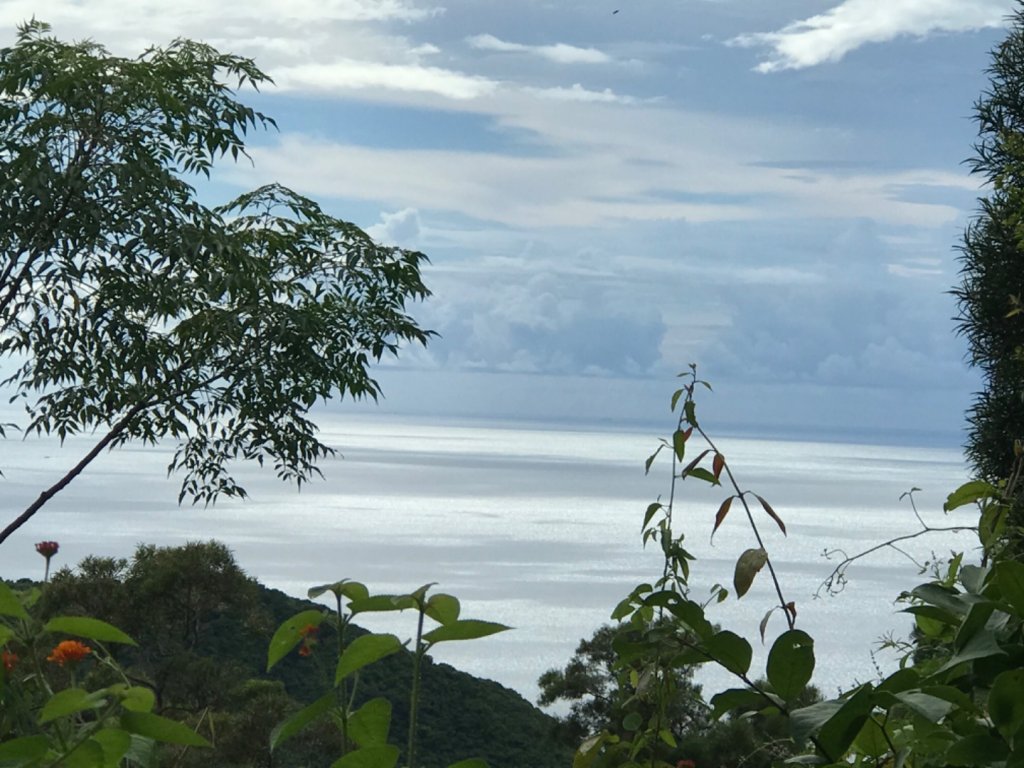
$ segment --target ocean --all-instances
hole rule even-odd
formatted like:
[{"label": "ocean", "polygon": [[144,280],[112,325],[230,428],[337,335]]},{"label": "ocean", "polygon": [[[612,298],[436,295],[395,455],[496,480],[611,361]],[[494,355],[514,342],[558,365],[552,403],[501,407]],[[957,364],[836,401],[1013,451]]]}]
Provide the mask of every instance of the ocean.
[{"label": "ocean", "polygon": [[[429,582],[462,600],[464,617],[503,622],[515,630],[480,640],[437,647],[434,658],[511,687],[535,702],[540,673],[567,662],[579,640],[608,620],[612,607],[638,583],[654,581],[660,573],[658,552],[641,547],[640,527],[647,504],[669,494],[668,455],[645,476],[644,462],[661,437],[652,430],[562,428],[510,424],[448,423],[376,415],[334,414],[321,421],[323,439],[341,452],[322,466],[327,478],[296,490],[275,480],[272,470],[239,469],[251,499],[222,501],[211,507],[177,506],[177,480],[165,477],[170,450],[132,445],[104,455],[0,548],[0,577],[42,576],[42,560],[34,551],[33,542],[53,539],[62,545],[54,566],[73,564],[88,554],[129,557],[138,543],[178,544],[188,540],[218,539],[230,546],[243,569],[267,585],[301,597],[309,586],[345,578],[363,581],[376,593],[405,592]],[[974,534],[931,534],[876,553],[852,565],[844,592],[834,597],[819,589],[836,564],[823,553],[840,549],[851,554],[922,527],[902,493],[913,487],[922,519],[931,526],[972,525],[970,510],[942,514],[944,496],[967,478],[960,449],[725,436],[715,439],[743,487],[764,496],[787,524],[785,536],[757,505],[752,508],[788,599],[796,602],[799,626],[816,638],[817,667],[814,682],[827,694],[895,667],[895,657],[876,650],[883,635],[906,636],[911,624],[894,598],[925,578],[907,554],[923,565],[959,550],[976,556]],[[702,600],[716,582],[731,587],[733,566],[741,551],[757,545],[737,503],[710,544],[714,513],[726,493],[691,479],[677,486],[676,528],[686,533],[686,546],[696,555],[691,580],[692,596]],[[0,441],[0,515],[5,525],[88,449],[88,439],[75,437],[62,448],[52,439]],[[755,672],[785,621],[778,612],[770,621],[766,646],[758,639],[758,623],[777,600],[764,571],[746,596],[708,608],[710,619],[752,640],[756,649]],[[413,617],[389,615],[363,624],[408,638],[415,630]],[[727,674],[711,671],[700,674],[707,695],[730,684]]]}]

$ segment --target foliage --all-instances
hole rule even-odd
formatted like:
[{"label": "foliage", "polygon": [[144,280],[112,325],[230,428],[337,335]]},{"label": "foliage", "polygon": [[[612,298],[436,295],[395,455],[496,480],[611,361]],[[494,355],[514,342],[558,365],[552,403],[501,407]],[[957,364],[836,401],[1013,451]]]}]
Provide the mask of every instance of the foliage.
[{"label": "foliage", "polygon": [[[131,682],[154,691],[154,712],[190,725],[212,744],[212,751],[172,745],[159,747],[157,759],[180,767],[273,765],[280,768],[329,764],[341,751],[340,733],[332,717],[325,715],[270,754],[270,733],[280,722],[320,698],[334,684],[335,665],[328,663],[338,639],[329,622],[321,622],[318,640],[308,657],[289,652],[266,673],[267,646],[278,624],[304,611],[323,612],[323,606],[266,589],[243,574],[226,548],[217,542],[193,542],[180,547],[158,548],[142,544],[130,560],[88,557],[76,568],[57,571],[35,608],[42,618],[62,613],[91,615],[130,630],[138,645],[115,648],[113,656]],[[555,723],[513,692],[493,682],[477,679],[423,655],[421,662],[421,713],[417,720],[419,764],[425,768],[444,768],[469,753],[485,759],[495,768],[515,768],[521,765],[551,768],[568,764],[572,752],[550,738]],[[413,655],[404,649],[360,670],[353,706],[357,708],[374,699],[385,698],[392,703],[391,733],[408,733]],[[108,684],[104,671],[90,667],[86,681],[99,687]],[[366,633],[350,622],[345,633],[353,641]]]},{"label": "foliage", "polygon": [[[603,625],[596,630],[590,639],[581,640],[572,658],[563,669],[550,669],[538,679],[541,706],[549,706],[560,700],[571,703],[569,714],[561,719],[561,735],[568,743],[577,744],[584,738],[603,729],[621,736],[625,734],[624,721],[636,719],[635,712],[643,719],[648,702],[630,695],[629,680],[623,680],[615,666],[616,657],[612,643],[621,636],[624,642],[635,642],[637,633],[629,626]],[[707,719],[700,687],[692,681],[693,666],[676,669],[675,700],[667,706],[668,727],[677,740],[704,727]]]},{"label": "foliage", "polygon": [[992,53],[989,88],[974,106],[979,135],[970,168],[992,186],[981,201],[979,214],[966,230],[960,250],[962,255],[962,283],[953,292],[959,301],[958,328],[968,341],[970,363],[981,370],[985,388],[978,394],[968,415],[969,429],[967,453],[979,477],[990,482],[1008,477],[1024,436],[1024,318],[1019,311],[1024,289],[1024,135],[1024,6],[1019,6],[1011,18],[1009,34]]},{"label": "foliage", "polygon": [[[643,633],[640,642],[614,643],[619,670],[628,670],[634,693],[659,705],[654,714],[625,736],[605,730],[586,740],[577,752],[574,768],[594,766],[668,766],[693,759],[666,729],[664,703],[674,687],[671,671],[682,665],[714,663],[735,677],[739,685],[710,698],[715,716],[756,714],[786,724],[787,751],[803,752],[786,763],[823,766],[1024,766],[1024,565],[1012,558],[1006,546],[1006,521],[1016,490],[1011,483],[970,482],[949,495],[946,510],[977,503],[982,564],[968,565],[956,554],[940,577],[903,595],[920,631],[928,640],[928,652],[914,659],[916,648],[908,643],[900,669],[881,680],[861,684],[831,700],[807,704],[807,688],[815,667],[814,638],[796,627],[797,606],[786,598],[747,497],[753,496],[771,522],[785,532],[784,521],[764,498],[739,488],[731,467],[697,420],[694,393],[700,382],[693,367],[686,385],[673,395],[673,410],[680,406],[679,424],[671,440],[662,442],[672,455],[672,485],[667,503],[652,503],[644,517],[644,541],[657,541],[666,557],[662,577],[653,584],[640,584],[612,613]],[[787,626],[770,647],[763,679],[752,677],[752,645],[743,636],[711,625],[704,605],[689,599],[688,584],[692,558],[672,527],[677,482],[692,478],[720,486],[724,478],[731,487],[711,526],[714,531],[725,522],[734,500],[740,500],[757,546],[739,555],[736,568],[737,599],[764,570],[771,581],[777,604],[767,612],[758,629],[763,639],[773,614],[782,614]],[[709,446],[680,470],[697,436]],[[711,456],[711,470],[698,471],[707,456]],[[729,599],[725,589],[718,587],[717,600]]]},{"label": "foliage", "polygon": [[34,21],[20,27],[16,45],[0,50],[0,357],[15,367],[3,384],[26,405],[25,431],[65,436],[97,432],[101,438],[80,462],[0,533],[1,543],[105,449],[131,440],[179,442],[170,469],[184,472],[180,498],[210,503],[220,495],[245,495],[230,473],[231,462],[241,459],[272,463],[279,477],[301,483],[317,473],[317,461],[333,451],[319,440],[308,410],[321,398],[378,396],[369,365],[407,342],[425,343],[429,337],[406,312],[406,303],[429,295],[420,278],[421,253],[379,246],[355,226],[326,214],[316,203],[278,185],[264,186],[216,208],[203,206],[188,179],[209,173],[218,157],[244,155],[247,130],[275,125],[271,119],[238,101],[231,87],[257,87],[270,81],[250,60],[182,39],[130,59],[113,56],[93,42],[65,43],[47,36],[47,25]]}]

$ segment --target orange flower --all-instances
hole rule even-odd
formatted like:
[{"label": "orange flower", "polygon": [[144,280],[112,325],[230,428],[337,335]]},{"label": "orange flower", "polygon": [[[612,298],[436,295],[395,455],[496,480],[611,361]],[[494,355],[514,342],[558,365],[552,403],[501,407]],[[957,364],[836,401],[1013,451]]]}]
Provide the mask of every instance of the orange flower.
[{"label": "orange flower", "polygon": [[301,629],[299,633],[302,638],[302,643],[298,651],[299,655],[303,657],[307,657],[311,655],[313,649],[318,641],[318,637],[319,627],[312,624],[308,624]]},{"label": "orange flower", "polygon": [[56,663],[63,667],[66,662],[74,663],[81,661],[84,657],[93,651],[90,647],[76,640],[65,640],[58,644],[47,658],[48,661]]},{"label": "orange flower", "polygon": [[18,661],[18,657],[15,653],[5,650],[0,653],[0,661],[6,672],[11,672],[17,663]]},{"label": "orange flower", "polygon": [[298,651],[299,655],[303,657],[307,657],[311,655],[313,649],[308,645],[304,644],[300,646]]},{"label": "orange flower", "polygon": [[684,759],[677,762],[677,768],[696,768],[696,765],[694,761],[688,759]]}]

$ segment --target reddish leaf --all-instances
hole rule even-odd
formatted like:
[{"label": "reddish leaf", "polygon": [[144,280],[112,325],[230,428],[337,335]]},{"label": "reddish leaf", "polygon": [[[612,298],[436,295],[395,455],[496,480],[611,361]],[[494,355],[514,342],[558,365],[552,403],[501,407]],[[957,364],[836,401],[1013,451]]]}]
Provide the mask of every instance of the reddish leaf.
[{"label": "reddish leaf", "polygon": [[794,602],[791,601],[786,604],[785,607],[787,611],[792,617],[795,622],[797,614],[797,610]]},{"label": "reddish leaf", "polygon": [[693,427],[688,427],[683,433],[685,441],[686,440],[688,440],[692,434],[693,430]]},{"label": "reddish leaf", "polygon": [[716,515],[715,521],[711,537],[713,541],[714,534],[723,522],[729,511],[732,503],[735,497],[734,496],[730,496],[722,503]]},{"label": "reddish leaf", "polygon": [[684,477],[691,472],[710,451],[707,449],[702,452],[694,459],[682,470],[681,475]]},{"label": "reddish leaf", "polygon": [[783,533],[786,536],[786,526],[782,520],[764,498],[757,494],[754,494],[759,501],[766,512],[777,524]]},{"label": "reddish leaf", "polygon": [[775,606],[766,613],[759,624],[759,629],[762,642],[763,644],[765,641],[766,629],[771,616],[777,608],[777,606]]},{"label": "reddish leaf", "polygon": [[713,473],[716,479],[718,479],[725,465],[725,458],[723,454],[716,452],[713,462]]}]

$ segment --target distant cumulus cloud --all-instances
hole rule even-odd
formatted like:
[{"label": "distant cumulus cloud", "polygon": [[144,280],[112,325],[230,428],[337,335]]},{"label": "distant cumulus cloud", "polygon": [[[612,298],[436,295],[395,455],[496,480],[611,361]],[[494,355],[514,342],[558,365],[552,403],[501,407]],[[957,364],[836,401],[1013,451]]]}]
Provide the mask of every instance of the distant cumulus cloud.
[{"label": "distant cumulus cloud", "polygon": [[530,45],[505,41],[489,34],[481,34],[466,38],[469,45],[478,50],[511,53],[525,53],[541,57],[557,63],[566,64],[599,64],[611,62],[612,58],[600,50],[590,47],[583,48],[563,43],[544,45]]},{"label": "distant cumulus cloud", "polygon": [[386,245],[395,245],[408,248],[414,247],[420,236],[421,227],[418,209],[413,208],[406,208],[394,213],[382,213],[380,222],[370,227],[366,230],[375,240]]},{"label": "distant cumulus cloud", "polygon": [[839,60],[852,51],[866,44],[887,42],[901,36],[924,37],[937,32],[961,32],[1001,26],[1015,4],[1009,0],[846,0],[828,11],[788,24],[776,32],[743,34],[733,39],[733,44],[751,47],[766,47],[771,50],[768,59],[757,66],[757,70],[763,72],[805,68]]},{"label": "distant cumulus cloud", "polygon": [[393,64],[345,59],[340,59],[330,63],[318,64],[303,64],[281,68],[274,72],[276,83],[283,90],[331,92],[350,90],[382,89],[433,94],[456,100],[469,100],[494,92],[498,83],[488,79],[442,68],[412,64]]},{"label": "distant cumulus cloud", "polygon": [[569,87],[525,88],[524,92],[546,99],[569,101],[613,103],[628,104],[637,101],[632,97],[618,94],[608,88],[597,91],[584,88],[580,83],[576,83]]}]

